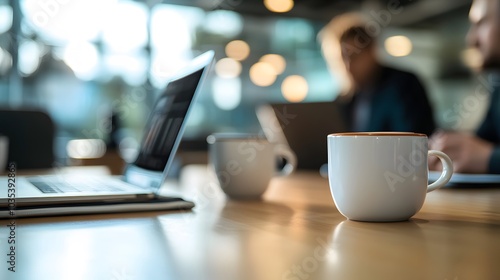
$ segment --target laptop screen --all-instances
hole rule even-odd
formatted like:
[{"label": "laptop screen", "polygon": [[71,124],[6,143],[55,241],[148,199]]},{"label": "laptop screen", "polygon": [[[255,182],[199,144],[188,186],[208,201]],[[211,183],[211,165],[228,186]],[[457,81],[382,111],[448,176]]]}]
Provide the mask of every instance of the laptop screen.
[{"label": "laptop screen", "polygon": [[185,121],[187,117],[201,85],[214,59],[214,51],[209,51],[195,58],[188,66],[183,69],[173,78],[169,82],[156,101],[145,128],[143,137],[137,158],[132,164],[128,164],[124,174],[124,180],[138,186],[151,187],[158,188],[166,178],[182,136],[185,125]]},{"label": "laptop screen", "polygon": [[[296,103],[272,104],[260,107],[268,109],[258,111],[259,121],[269,141],[287,144],[296,154],[298,161],[297,169],[302,169],[319,170],[321,166],[327,162],[327,135],[331,133],[347,131],[342,109],[336,100],[328,102]],[[269,108],[272,111],[271,116],[267,116]]]},{"label": "laptop screen", "polygon": [[203,73],[203,68],[191,74],[171,82],[168,85],[164,91],[157,100],[146,127],[139,154],[134,164],[139,167],[150,170],[159,171],[163,171],[173,149],[176,138],[179,133],[196,89]]}]

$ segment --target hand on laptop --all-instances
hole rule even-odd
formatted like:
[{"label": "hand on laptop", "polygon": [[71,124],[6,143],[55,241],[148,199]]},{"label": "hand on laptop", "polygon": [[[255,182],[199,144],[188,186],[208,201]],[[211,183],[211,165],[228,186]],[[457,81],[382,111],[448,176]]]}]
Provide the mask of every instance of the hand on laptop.
[{"label": "hand on laptop", "polygon": [[[489,161],[493,148],[493,144],[470,134],[454,132],[437,132],[432,135],[429,140],[429,149],[441,151],[447,154],[452,159],[454,167],[454,172],[461,173],[488,173],[488,167]],[[441,170],[441,165],[439,159],[435,157],[429,157],[429,170]]]}]

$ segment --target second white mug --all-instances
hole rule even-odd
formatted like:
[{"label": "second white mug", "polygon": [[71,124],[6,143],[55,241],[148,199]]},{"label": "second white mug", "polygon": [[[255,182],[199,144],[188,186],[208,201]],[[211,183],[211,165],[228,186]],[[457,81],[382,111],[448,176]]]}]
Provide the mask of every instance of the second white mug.
[{"label": "second white mug", "polygon": [[[253,199],[261,197],[266,190],[273,176],[284,176],[288,175],[294,171],[297,165],[296,155],[287,147],[279,144],[271,143],[265,139],[255,135],[237,134],[212,134],[207,139],[209,146],[209,156],[210,162],[213,167],[220,186],[226,195],[232,198],[243,199]],[[287,162],[281,170],[277,170],[278,158],[284,158]]]}]

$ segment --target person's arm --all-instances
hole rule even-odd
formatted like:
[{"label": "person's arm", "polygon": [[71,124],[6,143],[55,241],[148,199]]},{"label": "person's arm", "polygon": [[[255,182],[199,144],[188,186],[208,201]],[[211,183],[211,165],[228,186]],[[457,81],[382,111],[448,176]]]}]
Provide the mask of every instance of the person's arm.
[{"label": "person's arm", "polygon": [[[454,163],[454,168],[455,172],[472,173],[481,173],[500,174],[500,93],[498,89],[493,92],[491,96],[487,113],[475,135],[471,135],[463,133],[436,133],[431,138],[430,145],[432,149],[440,150],[448,154]],[[435,167],[435,159],[430,159],[430,168]]]},{"label": "person's arm", "polygon": [[[454,167],[454,172],[463,173],[500,173],[495,170],[499,168],[497,161],[500,160],[500,149],[498,149],[490,142],[468,133],[450,132],[437,132],[430,138],[429,145],[430,149],[441,151],[448,155],[452,159]],[[432,157],[429,161],[429,169],[435,169],[439,167],[438,161]]]}]

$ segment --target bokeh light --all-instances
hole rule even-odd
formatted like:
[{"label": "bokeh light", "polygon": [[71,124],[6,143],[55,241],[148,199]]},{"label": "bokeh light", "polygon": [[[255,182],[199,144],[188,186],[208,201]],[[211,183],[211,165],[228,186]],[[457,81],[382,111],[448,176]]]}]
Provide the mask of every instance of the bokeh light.
[{"label": "bokeh light", "polygon": [[0,34],[5,32],[9,30],[11,27],[12,26],[13,12],[11,7],[7,5],[0,5]]},{"label": "bokeh light", "polygon": [[239,61],[243,61],[244,60],[249,56],[250,52],[250,48],[248,44],[244,41],[240,40],[235,40],[230,42],[226,45],[225,50],[227,57],[229,57]]},{"label": "bokeh light", "polygon": [[242,67],[240,62],[235,60],[231,58],[223,58],[218,61],[215,66],[215,70],[217,75],[223,78],[233,78],[238,77],[241,73]]},{"label": "bokeh light", "polygon": [[99,54],[97,49],[94,45],[87,42],[72,42],[65,47],[63,57],[64,62],[71,68],[77,77],[83,80],[90,80],[94,78],[97,74],[97,68],[99,60]]},{"label": "bokeh light", "polygon": [[77,139],[75,140],[70,140],[67,145],[66,149],[69,157],[77,159],[84,159],[99,158],[105,155],[106,149],[106,145],[104,141],[100,139]]},{"label": "bokeh light", "polygon": [[412,43],[408,37],[404,36],[394,36],[387,38],[385,41],[385,48],[387,52],[391,55],[395,57],[401,57],[406,56],[410,54],[412,50]]},{"label": "bokeh light", "polygon": [[112,14],[116,6],[117,0],[97,0],[75,1],[51,1],[25,0],[20,2],[22,12],[26,23],[38,34],[45,39],[60,43],[72,41],[91,41],[98,40],[101,34],[102,27]]},{"label": "bokeh light", "polygon": [[268,54],[261,57],[260,61],[262,62],[266,62],[273,66],[273,67],[275,70],[277,75],[278,75],[283,73],[286,67],[286,61],[283,56],[276,54]]},{"label": "bokeh light", "polygon": [[148,11],[147,6],[143,3],[132,1],[127,1],[121,0],[113,9],[113,13],[109,14],[110,19],[105,21],[102,32],[102,38],[105,44],[110,48],[119,52],[126,52],[144,47],[147,43],[148,39],[148,33],[147,29],[148,19]]},{"label": "bokeh light", "polygon": [[292,0],[264,0],[264,4],[267,9],[272,12],[281,13],[287,12],[291,10],[294,6],[294,1]]},{"label": "bokeh light", "polygon": [[216,10],[207,13],[205,21],[203,28],[207,31],[211,33],[221,35],[227,37],[232,37],[236,36],[242,32],[243,28],[243,19],[241,15],[233,11],[223,10]]},{"label": "bokeh light", "polygon": [[155,5],[151,12],[151,44],[158,52],[176,55],[190,50],[192,46],[191,27],[190,20],[195,17],[197,13],[201,12],[198,8],[183,7],[172,5],[161,4],[159,5]]},{"label": "bokeh light", "polygon": [[281,87],[282,93],[285,99],[290,102],[299,102],[303,101],[306,97],[308,93],[308,88],[309,90],[308,84],[305,78],[301,76],[297,75],[287,76],[283,82]]},{"label": "bokeh light", "polygon": [[214,77],[212,84],[212,90],[213,98],[215,105],[219,108],[223,110],[232,110],[236,108],[241,102],[241,79],[237,78],[225,79],[226,78]]},{"label": "bokeh light", "polygon": [[38,68],[40,64],[40,60],[42,55],[42,48],[39,44],[34,41],[30,40],[26,40],[20,44],[19,49],[19,62],[18,67],[21,74],[25,76],[28,76],[34,73]]},{"label": "bokeh light", "polygon": [[259,86],[264,87],[272,85],[275,81],[277,76],[274,67],[270,64],[266,62],[256,62],[250,69],[250,73],[249,71],[251,81],[256,85]]}]

